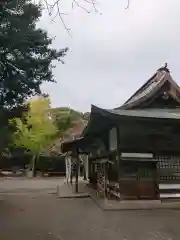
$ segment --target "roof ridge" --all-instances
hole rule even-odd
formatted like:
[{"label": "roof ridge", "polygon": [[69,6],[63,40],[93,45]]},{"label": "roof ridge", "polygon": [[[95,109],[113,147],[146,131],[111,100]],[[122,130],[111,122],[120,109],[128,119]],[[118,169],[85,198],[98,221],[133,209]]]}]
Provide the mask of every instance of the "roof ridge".
[{"label": "roof ridge", "polygon": [[124,105],[130,100],[144,88],[151,80],[152,82],[152,80],[155,76],[156,78],[157,72],[147,80],[135,93],[129,98],[128,99],[123,105]]},{"label": "roof ridge", "polygon": [[135,104],[135,105],[139,103],[140,101],[149,97],[154,93],[160,88],[161,88],[163,84],[167,81],[168,81],[176,88],[180,96],[180,87],[173,79],[170,73],[170,71],[168,67],[166,62],[165,65],[159,68],[152,77],[151,77],[127,100],[124,104],[119,107],[114,108],[117,109],[119,109],[128,108],[132,106],[133,107],[132,105]]},{"label": "roof ridge", "polygon": [[148,84],[157,76],[157,74],[163,70],[167,72],[169,72],[169,71],[166,67],[162,67],[160,68],[146,81],[133,95],[129,98],[128,99],[122,106],[126,105],[126,103],[130,101],[133,97],[143,90],[147,85]]},{"label": "roof ridge", "polygon": [[158,88],[158,86],[163,84],[166,79],[166,75],[170,73],[163,69],[165,68],[162,68],[157,70],[156,74],[155,74],[139,89],[129,100],[124,103],[122,107],[124,107],[134,102],[136,102],[143,98],[153,91],[154,90]]}]

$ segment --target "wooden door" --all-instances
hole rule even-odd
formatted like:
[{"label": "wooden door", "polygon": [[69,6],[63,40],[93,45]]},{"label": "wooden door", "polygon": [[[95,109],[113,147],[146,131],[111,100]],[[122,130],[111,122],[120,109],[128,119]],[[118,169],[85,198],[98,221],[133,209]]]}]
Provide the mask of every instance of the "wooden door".
[{"label": "wooden door", "polygon": [[138,199],[156,199],[157,197],[156,172],[156,168],[152,167],[151,169],[151,167],[147,165],[148,166],[140,166],[138,169],[138,182],[137,180],[138,187],[137,185],[138,191]]}]

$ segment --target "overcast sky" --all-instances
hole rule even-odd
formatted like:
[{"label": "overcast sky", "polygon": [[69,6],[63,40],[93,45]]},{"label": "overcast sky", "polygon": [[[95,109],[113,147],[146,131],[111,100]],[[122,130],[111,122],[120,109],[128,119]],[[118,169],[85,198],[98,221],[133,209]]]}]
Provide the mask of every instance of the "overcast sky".
[{"label": "overcast sky", "polygon": [[[51,95],[52,106],[68,106],[81,111],[89,111],[92,104],[105,108],[113,108],[119,106],[150,77],[154,74],[156,70],[167,62],[172,73],[173,79],[180,84],[180,0],[131,0],[130,10],[125,10],[127,0],[99,0],[98,7],[102,15],[93,13],[88,14],[75,6],[72,12],[70,5],[65,4],[61,1],[61,11],[69,11],[68,15],[64,17],[67,26],[71,28],[73,37],[71,39],[64,29],[58,17],[56,17],[55,22],[51,24],[51,18],[44,14],[39,25],[49,31],[49,36],[56,36],[52,46],[58,48],[69,47],[70,50],[65,58],[65,65],[58,63],[54,72],[58,84],[49,84],[43,85],[43,89]],[[65,3],[72,0],[64,0]]]}]

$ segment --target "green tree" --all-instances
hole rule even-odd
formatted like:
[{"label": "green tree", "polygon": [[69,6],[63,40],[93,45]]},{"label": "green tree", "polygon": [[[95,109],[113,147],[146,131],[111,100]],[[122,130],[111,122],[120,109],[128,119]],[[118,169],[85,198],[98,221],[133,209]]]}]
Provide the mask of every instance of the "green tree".
[{"label": "green tree", "polygon": [[1,154],[3,150],[7,145],[12,129],[9,128],[8,123],[10,118],[15,117],[19,117],[24,110],[23,104],[28,97],[37,94],[41,94],[41,91],[40,87],[43,82],[55,82],[52,72],[53,67],[52,62],[56,60],[61,62],[67,51],[67,48],[59,50],[52,48],[51,44],[52,42],[52,38],[48,37],[47,32],[37,27],[36,23],[40,19],[42,10],[41,6],[34,4],[28,0],[9,0],[0,2],[0,78],[0,125],[1,131],[0,150]]},{"label": "green tree", "polygon": [[50,105],[50,101],[49,98],[45,97],[37,97],[39,98],[31,99],[29,102],[29,110],[24,117],[24,120],[19,118],[14,119],[13,121],[16,125],[17,130],[15,132],[13,136],[13,143],[14,143],[16,147],[22,147],[24,148],[32,154],[32,166],[33,176],[36,176],[36,163],[38,160],[40,154],[47,146],[52,140],[55,136],[57,132],[57,130],[49,114]]},{"label": "green tree", "polygon": [[55,82],[52,72],[53,67],[52,62],[53,60],[57,60],[63,63],[62,58],[67,53],[67,48],[60,50],[53,49],[51,46],[52,38],[48,37],[47,32],[37,27],[36,24],[41,16],[42,9],[40,5],[37,5],[28,0],[10,0],[0,5],[1,9],[0,14],[0,40],[1,44],[0,49],[0,106],[10,108],[22,104],[27,97],[36,94],[41,94],[41,90],[40,87],[43,82]]}]

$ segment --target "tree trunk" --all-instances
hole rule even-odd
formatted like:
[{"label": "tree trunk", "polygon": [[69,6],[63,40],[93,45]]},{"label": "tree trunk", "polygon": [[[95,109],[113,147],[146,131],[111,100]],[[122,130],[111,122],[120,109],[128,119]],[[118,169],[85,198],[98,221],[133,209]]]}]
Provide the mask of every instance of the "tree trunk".
[{"label": "tree trunk", "polygon": [[36,177],[36,155],[33,155],[32,160],[32,176],[35,177]]},{"label": "tree trunk", "polygon": [[35,165],[35,178],[37,174],[37,163],[39,160],[39,154],[40,153],[36,154]]}]

